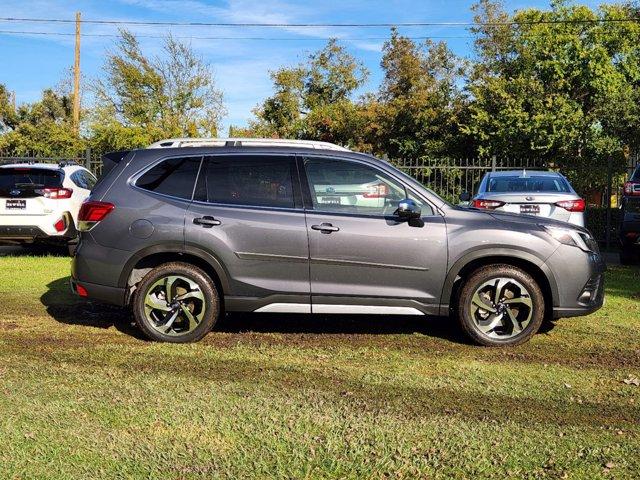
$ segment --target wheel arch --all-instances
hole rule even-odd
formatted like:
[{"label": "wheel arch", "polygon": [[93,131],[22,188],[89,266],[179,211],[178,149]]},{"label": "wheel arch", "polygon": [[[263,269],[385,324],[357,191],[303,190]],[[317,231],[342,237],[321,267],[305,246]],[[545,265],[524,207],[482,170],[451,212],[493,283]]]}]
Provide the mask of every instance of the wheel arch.
[{"label": "wheel arch", "polygon": [[185,247],[180,244],[171,244],[167,245],[155,245],[139,251],[130,258],[123,269],[118,283],[120,287],[126,288],[126,303],[130,302],[135,286],[149,270],[164,263],[175,262],[183,262],[199,267],[212,279],[220,294],[220,301],[223,302],[225,292],[229,291],[228,275],[221,262],[213,255],[196,247]]},{"label": "wheel arch", "polygon": [[448,315],[448,308],[457,304],[457,296],[464,279],[474,271],[481,267],[496,264],[503,264],[517,267],[532,275],[542,290],[545,299],[545,303],[549,306],[546,310],[546,314],[550,315],[559,298],[557,284],[553,273],[541,259],[529,253],[517,250],[505,249],[491,249],[472,252],[457,260],[448,272],[443,288],[441,300],[442,309],[441,314]]}]

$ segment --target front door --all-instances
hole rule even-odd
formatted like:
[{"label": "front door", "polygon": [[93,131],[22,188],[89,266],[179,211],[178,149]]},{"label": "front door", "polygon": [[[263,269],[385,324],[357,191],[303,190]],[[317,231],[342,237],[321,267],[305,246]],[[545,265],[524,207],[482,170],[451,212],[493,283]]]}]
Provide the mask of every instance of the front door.
[{"label": "front door", "polygon": [[[302,159],[305,182],[304,188],[310,204],[306,210],[310,253],[310,272],[312,307],[313,313],[398,313],[415,314],[436,312],[446,271],[447,259],[446,228],[443,218],[424,200],[406,189],[400,181],[373,165],[357,161],[307,156]],[[398,202],[409,196],[418,201],[422,208],[422,221],[412,222],[402,221],[394,215]]]},{"label": "front door", "polygon": [[187,246],[204,247],[226,268],[230,284],[225,294],[227,310],[291,311],[310,312],[310,293],[308,256],[308,243],[304,211],[301,204],[295,157],[285,155],[231,154],[223,155],[205,156],[192,203],[187,212],[185,223],[185,241]]}]

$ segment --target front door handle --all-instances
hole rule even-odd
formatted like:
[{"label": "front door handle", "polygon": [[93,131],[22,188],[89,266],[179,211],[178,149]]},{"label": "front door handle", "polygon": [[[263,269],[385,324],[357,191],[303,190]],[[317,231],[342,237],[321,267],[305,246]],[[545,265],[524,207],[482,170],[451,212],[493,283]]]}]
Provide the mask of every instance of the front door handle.
[{"label": "front door handle", "polygon": [[328,234],[330,233],[339,231],[339,227],[334,226],[330,223],[322,223],[319,225],[313,225],[310,227],[314,230],[317,230]]},{"label": "front door handle", "polygon": [[221,221],[214,218],[215,217],[208,216],[204,216],[202,217],[194,218],[193,221],[194,224],[202,226],[205,228],[210,228],[214,226],[217,226],[221,224]]}]

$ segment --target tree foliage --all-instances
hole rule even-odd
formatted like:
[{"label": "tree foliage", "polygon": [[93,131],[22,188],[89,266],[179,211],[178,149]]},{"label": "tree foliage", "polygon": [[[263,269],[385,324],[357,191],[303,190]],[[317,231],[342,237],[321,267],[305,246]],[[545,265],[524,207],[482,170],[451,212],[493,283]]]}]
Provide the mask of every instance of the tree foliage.
[{"label": "tree foliage", "polygon": [[221,92],[217,89],[211,69],[193,50],[189,45],[182,43],[171,36],[165,38],[161,55],[152,58],[145,56],[135,36],[124,29],[114,51],[107,55],[104,67],[104,78],[97,81],[94,90],[96,101],[95,110],[91,120],[92,144],[100,150],[143,146],[161,138],[196,136],[216,136],[224,111]]},{"label": "tree foliage", "polygon": [[[595,11],[585,6],[572,5],[562,1],[554,1],[550,10],[524,9],[509,17],[498,4],[483,0],[476,7],[476,45],[478,60],[475,64],[468,87],[472,98],[465,130],[476,140],[478,152],[485,155],[538,158],[556,164],[572,176],[572,180],[582,189],[603,185],[606,178],[607,162],[613,159],[615,171],[620,171],[627,148],[637,148],[639,120],[638,88],[640,84],[639,54],[637,40],[640,36],[640,25],[636,22],[611,22],[607,21],[631,16],[630,7],[622,5],[606,5]],[[514,22],[510,25],[494,26],[505,21]],[[583,175],[587,166],[591,171],[591,175]]]}]

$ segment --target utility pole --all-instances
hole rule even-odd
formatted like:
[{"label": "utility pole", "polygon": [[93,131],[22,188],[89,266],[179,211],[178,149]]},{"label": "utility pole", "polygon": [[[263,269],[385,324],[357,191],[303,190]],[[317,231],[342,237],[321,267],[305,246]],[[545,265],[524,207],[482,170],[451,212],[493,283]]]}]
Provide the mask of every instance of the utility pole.
[{"label": "utility pole", "polygon": [[77,136],[79,132],[80,101],[80,35],[81,13],[76,11],[75,49],[74,72],[73,107],[73,124],[74,132]]}]

